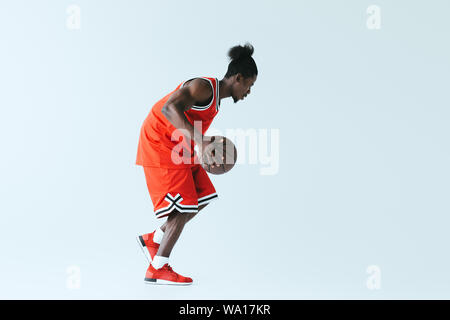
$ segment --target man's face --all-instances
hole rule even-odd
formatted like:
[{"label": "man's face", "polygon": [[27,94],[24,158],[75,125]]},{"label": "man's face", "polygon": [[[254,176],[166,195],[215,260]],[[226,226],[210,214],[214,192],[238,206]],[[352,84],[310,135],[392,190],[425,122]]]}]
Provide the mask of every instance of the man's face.
[{"label": "man's face", "polygon": [[254,84],[257,78],[256,74],[254,77],[244,78],[241,74],[237,74],[234,82],[232,96],[234,103],[236,103],[240,100],[242,100],[251,92],[251,88]]}]

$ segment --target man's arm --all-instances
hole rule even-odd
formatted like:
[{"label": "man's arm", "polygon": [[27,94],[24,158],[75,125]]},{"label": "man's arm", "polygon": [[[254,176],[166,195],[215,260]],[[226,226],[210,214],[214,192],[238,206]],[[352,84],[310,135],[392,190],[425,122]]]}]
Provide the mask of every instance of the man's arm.
[{"label": "man's arm", "polygon": [[203,142],[203,134],[194,128],[194,127],[187,119],[184,112],[190,109],[198,101],[204,101],[209,98],[212,94],[211,86],[203,80],[198,78],[193,80],[186,86],[181,88],[173,93],[165,104],[162,109],[163,114],[173,126],[180,130],[183,129],[188,131],[190,135],[189,138],[194,140],[200,146]]},{"label": "man's arm", "polygon": [[181,88],[173,93],[165,104],[162,109],[163,114],[174,127],[183,131],[185,130],[191,135],[187,138],[193,139],[199,147],[200,157],[200,161],[204,161],[212,166],[218,165],[214,155],[207,153],[203,154],[203,151],[209,144],[217,142],[211,142],[211,138],[205,138],[202,133],[195,129],[194,127],[187,119],[184,112],[188,110],[199,101],[204,101],[209,98],[210,98],[213,93],[210,84],[203,80],[198,78],[193,80],[186,86]]}]

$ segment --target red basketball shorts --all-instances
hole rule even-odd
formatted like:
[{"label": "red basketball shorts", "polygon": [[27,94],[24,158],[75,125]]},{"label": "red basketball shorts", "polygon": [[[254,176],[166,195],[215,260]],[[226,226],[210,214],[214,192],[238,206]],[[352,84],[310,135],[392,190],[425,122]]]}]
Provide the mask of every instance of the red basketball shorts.
[{"label": "red basketball shorts", "polygon": [[167,217],[174,209],[182,213],[193,213],[198,212],[198,207],[208,203],[218,198],[216,191],[206,171],[202,168],[200,164],[197,164],[189,168],[175,169],[143,166],[147,185],[154,208],[154,212],[157,218]]}]

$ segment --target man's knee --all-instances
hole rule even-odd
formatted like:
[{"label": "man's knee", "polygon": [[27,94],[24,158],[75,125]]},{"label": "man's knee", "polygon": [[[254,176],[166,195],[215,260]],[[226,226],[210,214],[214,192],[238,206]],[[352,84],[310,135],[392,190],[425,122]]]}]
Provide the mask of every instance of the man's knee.
[{"label": "man's knee", "polygon": [[168,224],[175,225],[183,225],[196,213],[186,213],[180,212],[177,210],[173,210],[169,215],[167,220]]},{"label": "man's knee", "polygon": [[194,217],[198,212],[205,208],[208,204],[205,204],[198,207],[198,211],[193,213],[180,212],[177,210],[173,210],[169,215],[167,221],[167,223],[174,224],[184,224]]}]

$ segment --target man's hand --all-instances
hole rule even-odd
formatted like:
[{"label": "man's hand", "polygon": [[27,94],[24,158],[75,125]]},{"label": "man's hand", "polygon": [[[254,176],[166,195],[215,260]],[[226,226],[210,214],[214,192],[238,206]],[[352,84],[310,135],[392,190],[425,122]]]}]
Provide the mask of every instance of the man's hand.
[{"label": "man's hand", "polygon": [[224,163],[224,141],[223,137],[219,136],[204,136],[202,143],[199,147],[199,158],[202,165],[204,164],[209,165],[213,167],[217,166],[218,167]]}]

